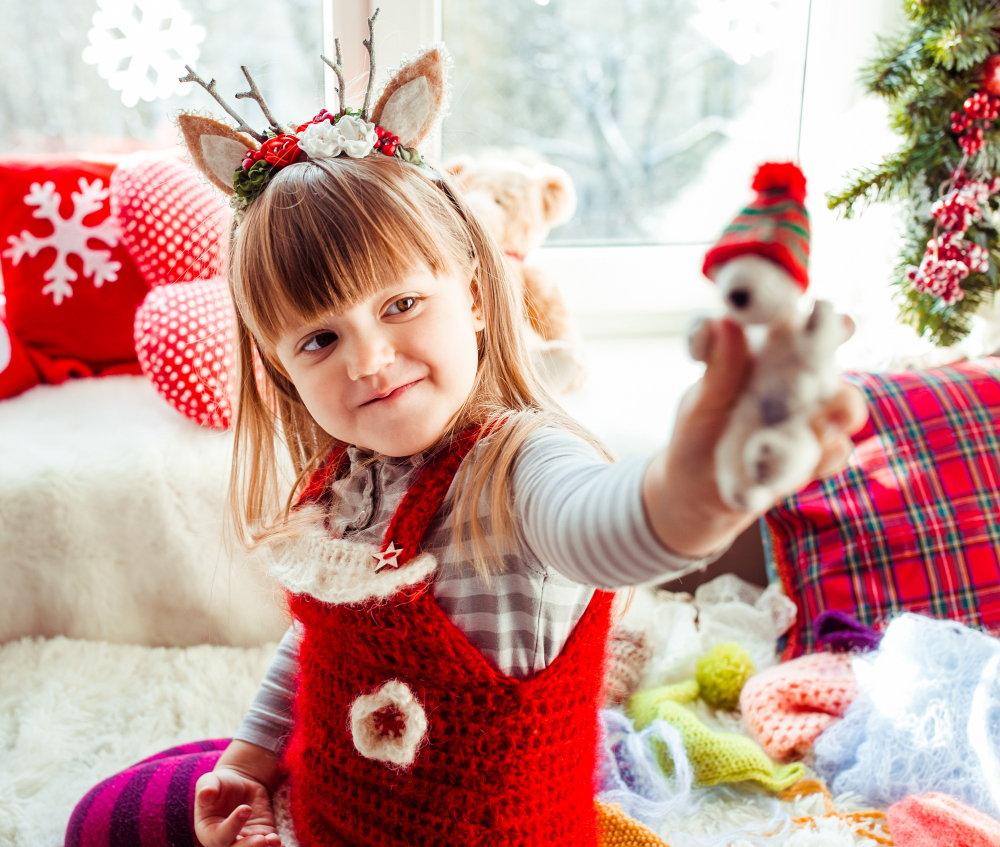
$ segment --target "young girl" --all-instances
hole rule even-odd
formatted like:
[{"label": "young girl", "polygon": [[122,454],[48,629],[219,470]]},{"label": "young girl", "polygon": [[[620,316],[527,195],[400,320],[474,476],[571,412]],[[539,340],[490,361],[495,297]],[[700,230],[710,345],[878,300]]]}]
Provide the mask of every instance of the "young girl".
[{"label": "young girl", "polygon": [[[730,511],[720,502],[712,468],[713,449],[749,365],[746,343],[736,324],[716,322],[705,376],[684,401],[669,446],[656,456],[612,464],[601,445],[547,396],[527,362],[518,310],[496,244],[443,178],[420,164],[415,148],[444,103],[441,52],[431,50],[397,73],[370,116],[394,151],[350,146],[353,123],[323,114],[297,131],[298,151],[273,165],[243,199],[229,263],[242,369],[231,496],[244,539],[262,545],[295,619],[236,739],[171,750],[97,786],[78,806],[67,834],[67,847],[122,844],[277,847],[283,840],[312,845],[596,845],[593,786],[602,677],[614,588],[661,582],[704,566],[758,516]],[[842,466],[864,414],[856,394],[846,387],[816,423],[824,438],[823,473]],[[217,176],[233,163],[211,170],[221,139],[242,143],[236,189],[258,163],[238,136],[201,118],[184,128],[196,160]],[[289,454],[296,481],[282,492],[278,440]],[[321,147],[338,130],[345,143]]]}]

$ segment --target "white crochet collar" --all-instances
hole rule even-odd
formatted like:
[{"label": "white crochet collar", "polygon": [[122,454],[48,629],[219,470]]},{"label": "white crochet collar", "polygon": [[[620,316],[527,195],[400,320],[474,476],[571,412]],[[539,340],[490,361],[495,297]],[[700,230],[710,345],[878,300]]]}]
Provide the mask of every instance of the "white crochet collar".
[{"label": "white crochet collar", "polygon": [[292,594],[306,594],[320,601],[335,604],[351,604],[389,598],[402,589],[425,581],[437,570],[437,559],[429,553],[421,553],[398,569],[388,568],[375,573],[377,546],[331,537],[322,510],[317,507],[309,507],[308,512],[315,513],[316,520],[298,537],[276,541],[268,547],[265,556],[269,572]]}]

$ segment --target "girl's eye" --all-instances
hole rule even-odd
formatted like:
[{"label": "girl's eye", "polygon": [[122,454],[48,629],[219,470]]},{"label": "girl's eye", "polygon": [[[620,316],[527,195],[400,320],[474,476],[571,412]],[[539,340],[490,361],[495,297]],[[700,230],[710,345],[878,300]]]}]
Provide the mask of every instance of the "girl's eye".
[{"label": "girl's eye", "polygon": [[316,352],[329,346],[337,340],[337,335],[332,332],[321,332],[310,339],[301,349],[306,352]]},{"label": "girl's eye", "polygon": [[396,315],[407,311],[413,308],[417,301],[416,297],[403,297],[391,303],[384,314],[387,315]]}]

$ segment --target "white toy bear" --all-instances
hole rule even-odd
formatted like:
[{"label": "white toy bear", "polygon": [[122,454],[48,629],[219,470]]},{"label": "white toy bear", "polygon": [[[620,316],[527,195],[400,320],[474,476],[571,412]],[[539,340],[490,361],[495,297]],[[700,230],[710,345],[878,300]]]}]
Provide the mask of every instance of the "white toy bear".
[{"label": "white toy bear", "polygon": [[[790,163],[761,165],[752,184],[758,196],[734,220],[705,257],[703,272],[718,285],[729,317],[746,325],[766,325],[766,335],[755,350],[751,375],[716,448],[715,463],[720,496],[732,508],[749,511],[765,510],[777,497],[787,495],[810,479],[821,457],[821,447],[809,421],[839,389],[838,372],[834,363],[835,350],[854,333],[853,320],[835,313],[829,301],[818,300],[809,311],[804,296],[808,283],[809,220],[805,207],[805,179],[798,167]],[[708,335],[704,320],[695,323],[688,338],[692,358],[705,361]]]}]

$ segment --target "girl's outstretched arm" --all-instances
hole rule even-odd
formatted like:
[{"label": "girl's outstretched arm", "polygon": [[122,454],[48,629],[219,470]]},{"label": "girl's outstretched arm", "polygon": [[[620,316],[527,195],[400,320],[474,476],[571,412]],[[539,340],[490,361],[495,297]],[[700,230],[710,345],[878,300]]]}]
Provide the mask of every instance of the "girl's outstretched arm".
[{"label": "girl's outstretched arm", "polygon": [[[751,359],[743,329],[732,321],[721,319],[710,323],[710,340],[705,374],[683,398],[669,445],[650,462],[643,479],[642,500],[651,529],[664,546],[683,556],[701,558],[724,551],[737,536],[760,516],[759,512],[736,511],[725,505],[719,496],[714,465],[715,447],[723,431],[749,372]],[[834,473],[844,466],[852,450],[850,436],[859,431],[867,419],[867,411],[861,390],[845,383],[812,423],[824,452],[815,473],[819,477]]]}]

